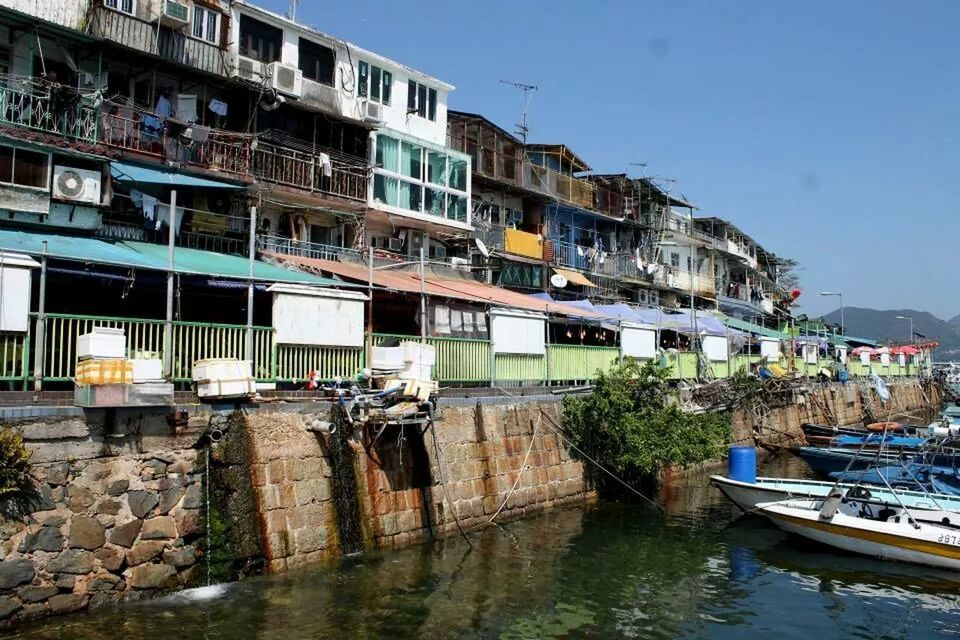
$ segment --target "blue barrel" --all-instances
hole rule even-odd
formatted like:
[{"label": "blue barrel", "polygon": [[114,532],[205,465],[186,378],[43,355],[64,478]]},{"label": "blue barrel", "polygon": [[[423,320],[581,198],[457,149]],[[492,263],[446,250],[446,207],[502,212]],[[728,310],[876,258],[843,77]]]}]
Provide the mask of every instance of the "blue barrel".
[{"label": "blue barrel", "polygon": [[755,447],[751,446],[734,446],[729,448],[728,473],[728,477],[733,480],[753,484],[756,482],[757,456]]}]

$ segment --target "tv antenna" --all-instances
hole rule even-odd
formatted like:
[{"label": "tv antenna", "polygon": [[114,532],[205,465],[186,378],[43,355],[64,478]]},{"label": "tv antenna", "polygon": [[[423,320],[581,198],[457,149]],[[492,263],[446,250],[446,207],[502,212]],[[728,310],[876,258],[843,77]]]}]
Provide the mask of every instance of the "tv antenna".
[{"label": "tv antenna", "polygon": [[538,90],[537,85],[528,84],[507,80],[500,80],[500,83],[512,86],[522,90],[524,94],[524,104],[521,122],[516,125],[516,134],[520,136],[524,145],[526,145],[529,131],[527,116],[532,91]]},{"label": "tv antenna", "polygon": [[297,10],[301,0],[290,0],[289,8],[288,13],[288,18],[292,21],[296,21]]}]

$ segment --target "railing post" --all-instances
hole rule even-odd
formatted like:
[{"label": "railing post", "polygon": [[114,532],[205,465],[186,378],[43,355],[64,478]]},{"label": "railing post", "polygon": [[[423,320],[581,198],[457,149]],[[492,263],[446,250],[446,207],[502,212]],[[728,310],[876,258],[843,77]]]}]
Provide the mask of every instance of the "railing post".
[{"label": "railing post", "polygon": [[175,263],[174,264],[177,190],[172,189],[170,199],[168,221],[169,225],[168,242],[168,264],[166,302],[166,313],[164,331],[164,347],[163,360],[165,377],[170,380],[173,376],[173,315],[174,293]]},{"label": "railing post", "polygon": [[249,231],[248,264],[247,310],[246,339],[245,359],[251,361],[251,367],[254,367],[254,341],[253,318],[254,292],[255,258],[256,247],[255,246],[255,239],[257,212],[256,206],[250,206]]},{"label": "railing post", "polygon": [[36,339],[36,349],[34,365],[34,392],[38,394],[42,391],[42,381],[44,373],[46,317],[45,312],[46,279],[47,271],[47,241],[43,241],[41,253],[41,270],[39,288],[39,294]]}]

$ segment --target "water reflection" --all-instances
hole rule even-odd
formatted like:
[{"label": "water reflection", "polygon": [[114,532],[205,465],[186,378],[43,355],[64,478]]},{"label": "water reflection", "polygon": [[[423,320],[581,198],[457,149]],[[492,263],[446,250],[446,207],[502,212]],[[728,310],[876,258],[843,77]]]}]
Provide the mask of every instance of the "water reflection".
[{"label": "water reflection", "polygon": [[[102,638],[106,629],[111,637],[152,638],[168,636],[217,639],[376,638],[692,638],[738,638],[764,635],[809,640],[816,637],[920,638],[959,629],[960,584],[952,574],[844,555],[792,539],[760,519],[741,517],[700,475],[679,481],[664,494],[666,513],[636,504],[608,503],[598,507],[562,510],[474,535],[474,551],[457,539],[395,553],[369,555],[330,566],[229,585],[221,598],[205,601],[177,597],[43,623],[14,632],[12,638]],[[769,463],[768,473],[803,475],[801,463],[781,459]]]}]

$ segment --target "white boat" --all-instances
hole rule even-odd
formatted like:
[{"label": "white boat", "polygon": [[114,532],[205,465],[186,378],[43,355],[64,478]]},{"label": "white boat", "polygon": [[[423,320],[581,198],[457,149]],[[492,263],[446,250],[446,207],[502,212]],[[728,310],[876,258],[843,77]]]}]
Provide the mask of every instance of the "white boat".
[{"label": "white boat", "polygon": [[779,501],[757,504],[755,511],[771,520],[775,525],[787,532],[846,551],[874,557],[955,570],[960,569],[960,528],[916,520],[917,514],[899,507],[888,507],[880,511],[874,511],[862,501],[845,496],[846,492],[835,492],[826,498]]},{"label": "white boat", "polygon": [[[825,481],[782,478],[757,478],[755,483],[742,482],[724,476],[714,475],[709,479],[725,496],[745,512],[754,512],[761,503],[780,502],[792,499],[825,499],[835,486],[845,492],[853,489],[855,485]],[[885,508],[899,508],[901,503],[913,511],[917,520],[942,522],[945,517],[948,523],[960,525],[960,496],[927,493],[922,491],[900,490],[892,491],[886,487],[861,485],[855,489],[856,499],[868,504],[871,510],[877,512]]]}]

